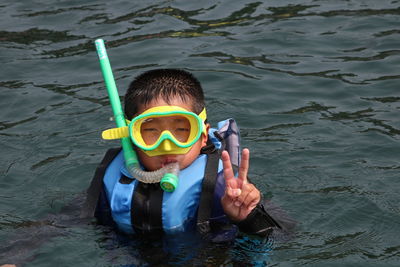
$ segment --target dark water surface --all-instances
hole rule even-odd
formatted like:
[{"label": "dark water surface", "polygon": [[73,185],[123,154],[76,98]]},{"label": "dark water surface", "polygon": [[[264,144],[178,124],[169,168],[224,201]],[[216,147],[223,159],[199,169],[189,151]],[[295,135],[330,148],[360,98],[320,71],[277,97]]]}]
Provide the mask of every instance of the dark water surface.
[{"label": "dark water surface", "polygon": [[[400,258],[400,155],[400,67],[400,1],[388,0],[376,1],[372,0],[239,1],[17,1],[5,0],[0,3],[0,102],[0,144],[1,148],[0,177],[0,263],[11,262],[24,263],[28,266],[107,266],[113,265],[211,266],[399,266]],[[107,148],[117,146],[119,142],[108,142],[100,140],[100,131],[113,126],[110,109],[93,43],[96,38],[105,39],[121,96],[134,76],[152,68],[177,67],[191,71],[200,79],[205,90],[209,119],[213,124],[228,117],[234,117],[241,128],[243,145],[251,149],[251,176],[266,197],[281,206],[299,222],[296,237],[288,242],[261,243],[257,240],[241,238],[230,249],[223,246],[203,247],[197,242],[183,242],[172,256],[163,251],[164,244],[144,244],[120,239],[107,230],[76,220],[77,207],[61,213],[63,207],[81,197],[81,192],[87,188],[95,168]]]}]

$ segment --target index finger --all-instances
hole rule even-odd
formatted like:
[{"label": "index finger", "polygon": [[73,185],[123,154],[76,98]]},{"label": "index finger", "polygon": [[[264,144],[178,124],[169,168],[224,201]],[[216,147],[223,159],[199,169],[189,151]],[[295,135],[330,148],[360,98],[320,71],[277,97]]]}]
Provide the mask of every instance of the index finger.
[{"label": "index finger", "polygon": [[227,182],[230,179],[234,178],[234,175],[232,165],[231,165],[229,153],[227,151],[223,151],[221,155],[221,159],[223,164],[223,167],[224,177]]},{"label": "index finger", "polygon": [[247,182],[247,176],[249,167],[249,163],[250,153],[249,149],[246,148],[242,150],[242,155],[238,173],[238,179],[242,180],[244,184],[245,183]]}]

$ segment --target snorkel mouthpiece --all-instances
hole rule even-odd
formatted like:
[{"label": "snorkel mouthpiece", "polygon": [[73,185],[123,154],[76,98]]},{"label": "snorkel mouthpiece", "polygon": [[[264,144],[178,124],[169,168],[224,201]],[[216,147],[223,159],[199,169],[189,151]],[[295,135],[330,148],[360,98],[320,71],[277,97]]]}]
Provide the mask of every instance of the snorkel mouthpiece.
[{"label": "snorkel mouthpiece", "polygon": [[169,172],[165,173],[163,177],[160,182],[160,185],[163,190],[167,192],[172,192],[175,190],[178,185],[178,180],[179,168],[178,163],[171,163],[166,166],[169,170]]},{"label": "snorkel mouthpiece", "polygon": [[[156,183],[160,182],[160,186],[167,192],[173,192],[176,188],[178,184],[179,166],[177,162],[168,164],[162,168],[158,170],[150,172],[143,171],[141,168],[132,144],[129,137],[123,137],[121,140],[126,168],[133,177],[143,183]],[[103,39],[96,39],[95,44],[100,63],[101,69],[106,86],[114,117],[118,128],[127,127],[118,92],[104,43]]]},{"label": "snorkel mouthpiece", "polygon": [[163,190],[167,192],[172,192],[176,189],[178,182],[178,178],[175,174],[171,173],[166,173],[160,182],[160,185]]}]

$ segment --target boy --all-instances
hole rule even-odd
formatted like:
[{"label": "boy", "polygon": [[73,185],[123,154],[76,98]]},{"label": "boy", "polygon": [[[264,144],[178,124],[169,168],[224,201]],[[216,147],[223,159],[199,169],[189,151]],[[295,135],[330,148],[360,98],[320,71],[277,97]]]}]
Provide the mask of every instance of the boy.
[{"label": "boy", "polygon": [[[134,139],[136,153],[143,169],[147,171],[155,171],[173,162],[178,163],[180,171],[178,188],[173,192],[163,192],[159,184],[149,184],[140,182],[129,174],[124,167],[123,154],[118,150],[109,150],[98,169],[89,191],[88,201],[95,199],[97,203],[95,215],[100,223],[116,226],[120,230],[128,234],[177,233],[197,230],[203,235],[208,234],[212,239],[221,241],[221,234],[226,237],[228,231],[232,239],[238,229],[243,232],[266,237],[274,230],[284,230],[285,225],[276,221],[265,210],[260,201],[261,197],[260,192],[247,178],[249,163],[249,149],[243,149],[237,179],[235,176],[229,153],[225,151],[219,154],[209,137],[210,126],[207,122],[205,108],[203,91],[198,80],[186,71],[174,69],[159,69],[146,72],[138,76],[130,85],[125,96],[125,115],[128,120],[143,117],[138,124],[135,120],[132,132],[137,128],[136,137],[142,141],[143,147]],[[102,185],[100,194],[93,194],[95,181]],[[176,144],[190,144],[184,149]],[[192,120],[200,123],[195,128]]]}]

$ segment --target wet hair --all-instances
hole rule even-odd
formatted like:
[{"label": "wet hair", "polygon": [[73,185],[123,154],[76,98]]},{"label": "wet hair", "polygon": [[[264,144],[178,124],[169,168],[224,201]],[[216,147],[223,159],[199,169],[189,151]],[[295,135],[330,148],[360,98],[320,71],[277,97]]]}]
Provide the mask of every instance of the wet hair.
[{"label": "wet hair", "polygon": [[132,81],[125,95],[124,104],[125,113],[128,119],[132,119],[138,111],[140,105],[145,105],[156,99],[160,98],[169,103],[173,98],[178,97],[184,102],[190,102],[192,106],[192,111],[198,115],[205,107],[203,90],[199,81],[190,73],[186,71],[178,69],[154,69],[141,74]]}]

